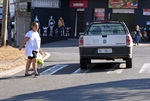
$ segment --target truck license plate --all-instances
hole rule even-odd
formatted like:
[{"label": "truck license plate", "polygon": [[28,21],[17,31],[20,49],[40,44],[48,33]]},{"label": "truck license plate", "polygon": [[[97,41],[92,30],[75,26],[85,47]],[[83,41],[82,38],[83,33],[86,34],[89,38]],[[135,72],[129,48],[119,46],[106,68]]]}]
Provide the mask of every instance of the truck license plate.
[{"label": "truck license plate", "polygon": [[112,53],[112,49],[110,48],[106,49],[98,49],[98,53]]}]

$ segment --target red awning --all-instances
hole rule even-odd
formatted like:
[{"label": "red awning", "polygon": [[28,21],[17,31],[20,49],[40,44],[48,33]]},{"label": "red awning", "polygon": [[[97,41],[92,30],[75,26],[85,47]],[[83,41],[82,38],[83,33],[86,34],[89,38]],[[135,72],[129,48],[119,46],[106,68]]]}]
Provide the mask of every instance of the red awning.
[{"label": "red awning", "polygon": [[70,0],[70,8],[87,8],[88,6],[88,0]]}]

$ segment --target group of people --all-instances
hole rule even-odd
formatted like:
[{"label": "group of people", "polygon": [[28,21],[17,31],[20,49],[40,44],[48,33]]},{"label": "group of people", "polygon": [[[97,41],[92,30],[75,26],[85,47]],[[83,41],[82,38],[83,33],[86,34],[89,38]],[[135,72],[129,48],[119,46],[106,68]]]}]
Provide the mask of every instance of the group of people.
[{"label": "group of people", "polygon": [[[57,27],[54,31],[55,21],[53,18],[53,16],[50,16],[50,18],[48,22],[48,26],[44,26],[42,27],[43,29],[43,36],[53,36],[53,34],[58,34],[57,31],[60,31],[60,36],[65,36],[65,31],[64,33],[65,29],[65,23],[63,18],[61,16],[58,20],[58,29]],[[40,22],[37,15],[34,20],[36,22],[40,25]],[[49,27],[49,33],[48,35],[47,30]],[[40,31],[39,32],[40,34]]]},{"label": "group of people", "polygon": [[[57,32],[59,27],[60,31],[61,36],[64,36],[64,31],[65,25],[64,20],[61,16],[60,19],[58,21],[58,28],[55,29],[55,33],[57,33],[56,30]],[[50,29],[50,36],[52,36],[53,30],[55,23],[55,21],[51,15],[51,18],[49,19],[48,26]]]}]

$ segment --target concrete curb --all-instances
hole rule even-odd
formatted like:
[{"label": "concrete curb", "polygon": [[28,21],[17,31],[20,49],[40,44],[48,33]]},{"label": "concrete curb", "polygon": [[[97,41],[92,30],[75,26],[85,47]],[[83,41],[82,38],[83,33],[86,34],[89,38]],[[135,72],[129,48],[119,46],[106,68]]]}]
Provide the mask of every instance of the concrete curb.
[{"label": "concrete curb", "polygon": [[150,46],[150,44],[149,43],[143,44],[145,43],[139,43],[138,47],[139,46]]},{"label": "concrete curb", "polygon": [[[3,77],[5,77],[13,75],[24,70],[25,70],[25,65],[21,65],[23,66],[19,66],[15,68],[5,71],[0,73],[0,78]],[[51,54],[47,52],[45,52],[45,57],[44,55],[43,60],[45,60],[49,57],[50,57]]]}]

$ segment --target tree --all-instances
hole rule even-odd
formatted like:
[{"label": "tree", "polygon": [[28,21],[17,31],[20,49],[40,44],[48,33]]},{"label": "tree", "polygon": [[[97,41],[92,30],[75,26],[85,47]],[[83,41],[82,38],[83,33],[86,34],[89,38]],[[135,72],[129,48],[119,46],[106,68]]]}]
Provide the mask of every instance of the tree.
[{"label": "tree", "polygon": [[2,28],[1,41],[1,46],[6,46],[6,41],[7,27],[8,13],[8,8],[9,0],[3,0],[3,6],[2,19]]}]

